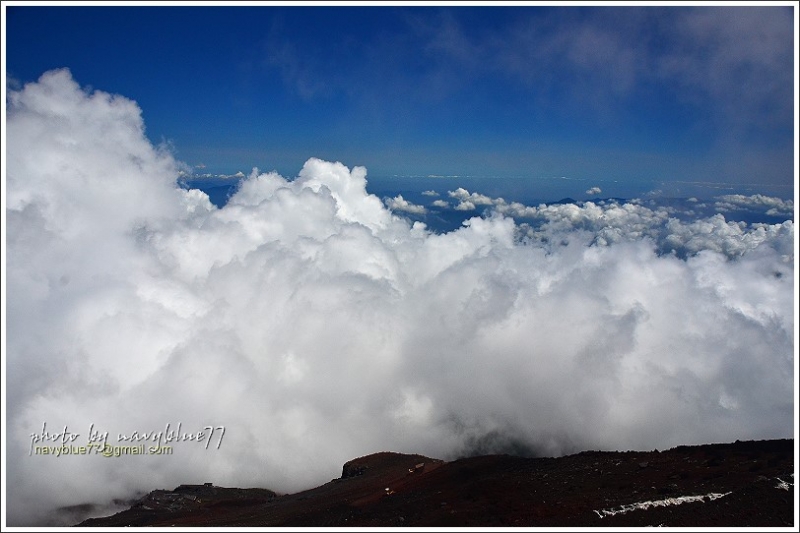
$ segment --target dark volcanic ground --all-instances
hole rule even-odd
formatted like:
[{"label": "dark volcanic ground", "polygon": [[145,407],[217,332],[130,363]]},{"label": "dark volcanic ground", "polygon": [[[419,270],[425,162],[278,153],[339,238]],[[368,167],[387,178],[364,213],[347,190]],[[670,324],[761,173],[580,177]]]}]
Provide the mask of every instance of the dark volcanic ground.
[{"label": "dark volcanic ground", "polygon": [[771,440],[679,447],[664,452],[588,452],[557,458],[523,458],[504,455],[479,456],[447,462],[416,455],[381,452],[347,462],[342,477],[314,489],[284,496],[265,489],[244,489],[183,485],[172,491],[154,490],[129,509],[109,517],[85,520],[78,526],[335,526],[339,527],[362,526],[589,526],[620,527],[624,526],[735,527],[795,526],[794,511],[797,501],[794,483],[794,440]]}]

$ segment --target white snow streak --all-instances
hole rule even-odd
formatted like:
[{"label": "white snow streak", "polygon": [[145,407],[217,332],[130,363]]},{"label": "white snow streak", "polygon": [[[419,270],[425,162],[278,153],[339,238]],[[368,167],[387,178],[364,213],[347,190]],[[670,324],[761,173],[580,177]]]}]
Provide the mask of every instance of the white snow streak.
[{"label": "white snow streak", "polygon": [[725,493],[711,493],[704,495],[684,496],[659,500],[639,502],[620,506],[615,508],[599,510],[593,510],[601,518],[622,514],[632,511],[639,510],[645,510],[656,507],[663,507],[679,505],[686,503],[713,501],[731,494],[730,491]]}]

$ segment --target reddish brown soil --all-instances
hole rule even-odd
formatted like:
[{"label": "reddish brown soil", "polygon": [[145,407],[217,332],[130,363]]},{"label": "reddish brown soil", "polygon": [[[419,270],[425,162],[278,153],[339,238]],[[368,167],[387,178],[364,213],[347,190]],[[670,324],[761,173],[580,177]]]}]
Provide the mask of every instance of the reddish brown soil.
[{"label": "reddish brown soil", "polygon": [[[343,477],[308,491],[281,496],[264,489],[233,489],[184,485],[173,491],[154,491],[127,510],[112,516],[85,520],[79,526],[340,526],[573,526],[633,526],[736,527],[794,526],[797,499],[794,484],[794,443],[791,439],[682,447],[662,452],[587,452],[559,458],[524,458],[502,455],[475,457],[446,462],[421,456],[383,452],[350,461],[343,466]],[[713,494],[724,495],[717,498],[610,514],[634,503]]]}]

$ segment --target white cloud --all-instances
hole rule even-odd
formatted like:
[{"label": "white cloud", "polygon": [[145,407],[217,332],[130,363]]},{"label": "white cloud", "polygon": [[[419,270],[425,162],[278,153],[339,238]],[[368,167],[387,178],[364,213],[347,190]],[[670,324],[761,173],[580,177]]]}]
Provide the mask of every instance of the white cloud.
[{"label": "white cloud", "polygon": [[443,200],[435,200],[431,205],[442,208],[447,208],[449,207],[449,203],[447,201]]},{"label": "white cloud", "polygon": [[794,230],[793,221],[789,220],[781,224],[751,224],[728,221],[720,214],[707,218],[685,223],[674,217],[674,210],[667,207],[649,208],[634,202],[619,204],[613,201],[600,204],[589,202],[582,204],[556,204],[531,207],[514,202],[509,204],[498,200],[495,210],[503,215],[531,219],[537,222],[536,228],[528,224],[525,234],[528,240],[543,243],[551,243],[558,240],[554,236],[582,230],[593,244],[606,245],[626,241],[635,241],[644,238],[651,240],[660,253],[676,253],[680,256],[694,255],[704,250],[713,250],[733,259],[754,250],[763,244],[779,251],[786,261],[793,260],[793,246]]},{"label": "white cloud", "polygon": [[587,195],[593,195],[600,194],[602,191],[599,187],[595,186],[593,187],[592,187],[586,191],[585,191]]},{"label": "white cloud", "polygon": [[439,193],[433,190],[427,190],[422,192],[422,195],[427,196],[435,196],[433,197],[439,196]]},{"label": "white cloud", "polygon": [[717,210],[721,212],[725,212],[741,210],[747,211],[760,212],[773,216],[792,216],[794,211],[794,203],[792,199],[786,200],[778,198],[770,197],[759,194],[748,196],[737,194],[732,195],[725,195],[717,197],[714,205]]},{"label": "white cloud", "polygon": [[479,206],[489,206],[493,205],[497,202],[503,202],[502,198],[495,200],[485,195],[477,193],[471,193],[463,188],[459,188],[454,191],[448,191],[448,195],[460,201],[456,206],[454,210],[461,211],[470,211],[475,210]]},{"label": "white cloud", "polygon": [[491,205],[495,202],[490,197],[477,193],[471,193],[463,188],[459,188],[454,191],[448,191],[449,196],[463,202],[469,202],[475,206],[480,205]]},{"label": "white cloud", "polygon": [[426,214],[426,208],[420,205],[411,203],[403,198],[402,195],[398,195],[394,198],[388,198],[384,200],[388,208],[394,211],[403,211],[414,214]]},{"label": "white cloud", "polygon": [[[383,449],[450,458],[497,434],[549,455],[588,449],[639,449],[740,439],[790,437],[793,429],[793,224],[742,226],[719,217],[688,223],[673,221],[667,211],[631,204],[527,207],[460,190],[449,195],[464,204],[492,205],[495,216],[469,219],[459,230],[437,236],[396,216],[365,189],[367,169],[309,158],[296,179],[253,172],[224,208],[216,209],[204,194],[175,187],[180,165],[146,141],[139,107],[126,98],[82,91],[67,71],[55,71],[9,96],[7,167],[7,432],[7,511],[9,524],[36,523],[50,507],[129,497],[133,492],[208,481],[224,486],[264,486],[288,493],[336,478],[343,461]],[[84,439],[90,424],[110,432],[155,431],[180,422],[186,431],[223,425],[227,431],[219,449],[176,442],[174,455],[118,458],[28,456],[32,437],[46,423],[54,432],[66,425]],[[671,238],[687,252],[684,260],[658,249]],[[502,212],[526,212],[531,225],[518,226]],[[533,236],[524,244],[515,240],[525,228]]]}]

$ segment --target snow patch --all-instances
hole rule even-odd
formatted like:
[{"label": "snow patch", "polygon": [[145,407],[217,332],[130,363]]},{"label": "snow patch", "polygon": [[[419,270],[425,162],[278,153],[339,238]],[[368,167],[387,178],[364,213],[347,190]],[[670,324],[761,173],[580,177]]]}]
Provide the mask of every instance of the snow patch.
[{"label": "snow patch", "polygon": [[593,510],[600,518],[622,514],[632,511],[639,510],[645,510],[656,507],[663,507],[679,505],[686,503],[713,501],[731,494],[730,491],[725,493],[711,493],[704,495],[684,496],[659,500],[639,502],[620,506],[615,508],[599,510]]},{"label": "snow patch", "polygon": [[[781,479],[782,478],[775,478],[778,482],[778,484],[774,488],[789,491],[794,486],[794,482],[790,483]],[[788,475],[793,478],[794,477],[793,473]]]}]

